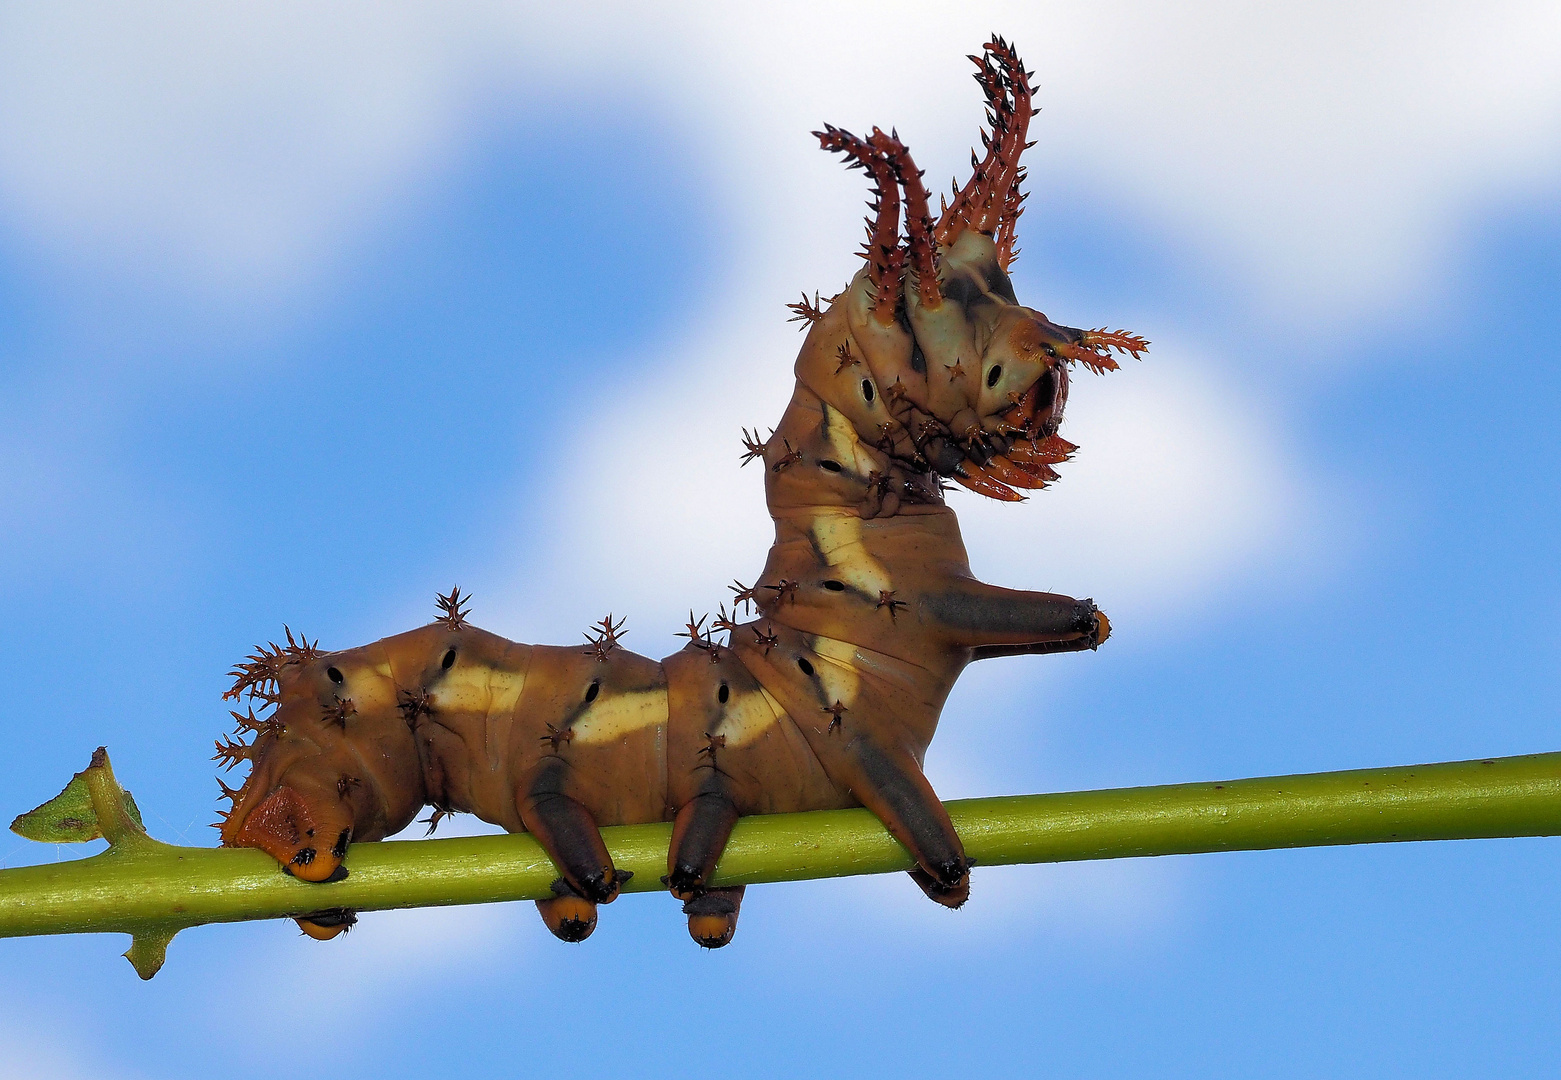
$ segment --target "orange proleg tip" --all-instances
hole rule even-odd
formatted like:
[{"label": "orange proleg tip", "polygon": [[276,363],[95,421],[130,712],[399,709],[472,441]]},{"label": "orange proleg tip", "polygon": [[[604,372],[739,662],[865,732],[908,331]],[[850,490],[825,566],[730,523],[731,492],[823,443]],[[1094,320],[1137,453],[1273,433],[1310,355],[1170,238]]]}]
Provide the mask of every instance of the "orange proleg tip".
[{"label": "orange proleg tip", "polygon": [[735,933],[737,918],[736,912],[722,914],[693,914],[688,917],[689,933],[693,940],[703,948],[712,949],[723,947],[731,941]]},{"label": "orange proleg tip", "polygon": [[970,877],[968,867],[974,863],[966,859],[966,868],[956,881],[947,885],[918,866],[907,873],[928,897],[940,905],[953,909],[958,909],[968,900],[970,891]]},{"label": "orange proleg tip", "polygon": [[321,925],[302,918],[294,920],[305,935],[315,940],[324,941],[334,938],[347,930],[346,925],[329,926]]},{"label": "orange proleg tip", "polygon": [[1109,638],[1111,631],[1111,627],[1108,619],[1105,613],[1097,610],[1094,614],[1097,628],[1095,638],[1096,646],[1104,642]]},{"label": "orange proleg tip", "polygon": [[688,917],[689,934],[702,948],[713,949],[727,945],[734,936],[744,887],[711,889],[685,903],[682,910]]},{"label": "orange proleg tip", "polygon": [[562,941],[577,942],[585,940],[595,929],[597,922],[597,905],[591,901],[572,895],[560,895],[547,899],[535,901],[537,908],[549,930]]},{"label": "orange proleg tip", "polygon": [[295,917],[295,921],[306,936],[319,941],[329,940],[349,930],[355,925],[357,920],[355,912],[345,909],[332,909],[303,916]]}]

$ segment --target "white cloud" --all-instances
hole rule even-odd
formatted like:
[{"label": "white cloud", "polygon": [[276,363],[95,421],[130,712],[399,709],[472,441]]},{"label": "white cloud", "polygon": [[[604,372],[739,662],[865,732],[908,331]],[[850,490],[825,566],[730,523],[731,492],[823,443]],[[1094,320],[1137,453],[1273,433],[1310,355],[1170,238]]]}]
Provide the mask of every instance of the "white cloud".
[{"label": "white cloud", "polygon": [[1084,373],[1075,378],[1063,434],[1082,447],[1075,461],[1060,467],[1063,480],[1016,507],[968,495],[955,501],[977,577],[988,567],[1010,568],[1003,584],[1075,595],[1091,594],[1113,617],[1139,620],[1185,604],[1248,568],[1256,551],[1270,559],[1289,532],[1310,496],[1277,443],[1260,407],[1195,357],[1170,344],[1145,361],[1098,380]]},{"label": "white cloud", "polygon": [[254,299],[291,279],[312,277],[358,232],[372,225],[409,183],[458,138],[476,75],[471,44],[444,30],[436,12],[376,5],[264,6],[66,4],[7,8],[0,20],[0,197],[13,228],[84,263],[128,262],[141,274]]},{"label": "white cloud", "polygon": [[157,6],[57,5],[7,8],[0,25],[0,199],[13,226],[74,257],[117,258],[220,287],[247,289],[316,272],[353,233],[373,224],[411,180],[444,162],[485,98],[529,87],[531,99],[569,96],[596,108],[625,93],[659,99],[721,163],[733,244],[758,260],[795,241],[799,221],[845,225],[856,212],[831,164],[809,147],[805,132],[825,118],[850,126],[897,123],[935,179],[960,168],[980,111],[963,57],[995,26],[1022,44],[1042,89],[1032,166],[1040,196],[1058,183],[1118,200],[1148,223],[1229,262],[1261,299],[1352,314],[1432,281],[1451,232],[1467,209],[1554,179],[1561,160],[1561,12],[1552,5],[1274,5],[994,4],[800,5],[767,9],[706,5],[531,10],[510,5]]},{"label": "white cloud", "polygon": [[[1550,5],[1284,7],[898,4],[524,10],[510,5],[221,8],[196,5],[8,7],[0,20],[0,217],[62,258],[133,266],[133,272],[247,302],[308,283],[431,173],[443,169],[486,109],[603,108],[631,93],[673,119],[684,143],[707,149],[708,204],[732,253],[718,310],[691,310],[678,340],[639,359],[640,384],[604,388],[609,422],[580,433],[598,452],[559,480],[553,555],[526,562],[526,594],[562,624],[527,628],[571,637],[587,612],[625,609],[667,632],[682,605],[709,606],[730,574],[750,573],[768,537],[754,477],[730,468],[735,428],[777,416],[796,339],[779,319],[778,303],[803,287],[835,287],[851,268],[863,188],[805,134],[825,119],[850,126],[898,125],[934,179],[960,167],[981,111],[963,54],[997,26],[1021,44],[1042,88],[1029,230],[1044,230],[1047,192],[1062,184],[1119,206],[1140,226],[1228,265],[1246,300],[1340,332],[1355,313],[1411,295],[1438,275],[1438,255],[1466,212],[1555,177],[1561,137],[1561,70],[1551,63],[1561,18]],[[1076,394],[1071,429],[1086,450],[1058,488],[1020,510],[963,502],[977,570],[1155,609],[1231,572],[1298,518],[1306,495],[1259,403],[1212,364],[1144,324],[1159,346],[1142,368]],[[1027,550],[1036,537],[1060,538],[1041,569]],[[656,446],[661,470],[618,448]],[[1028,233],[1028,260],[1047,256],[1044,234]],[[652,405],[676,422],[647,425]]]},{"label": "white cloud", "polygon": [[[1261,407],[1174,344],[1102,379],[1080,373],[1070,399],[1066,435],[1083,446],[1077,460],[1062,467],[1063,480],[1020,505],[1000,504],[957,490],[952,496],[977,576],[1015,587],[1093,596],[1115,616],[1143,623],[1176,605],[1180,610],[1250,568],[1258,552],[1266,559],[1308,542],[1298,520],[1311,499],[1262,416]],[[650,360],[641,385],[628,387],[617,407],[598,413],[568,444],[584,448],[529,501],[525,516],[546,515],[527,532],[549,538],[548,548],[525,559],[518,579],[491,609],[522,612],[506,629],[530,640],[569,641],[607,610],[629,617],[638,651],[669,650],[690,606],[698,615],[729,599],[733,577],[753,583],[773,536],[763,501],[763,475],[738,467],[740,424],[775,423],[792,387],[788,369],[774,363],[749,364],[734,356],[718,332],[715,339],[679,344],[680,365]],[[763,338],[760,355],[783,355],[799,335],[782,328]]]}]

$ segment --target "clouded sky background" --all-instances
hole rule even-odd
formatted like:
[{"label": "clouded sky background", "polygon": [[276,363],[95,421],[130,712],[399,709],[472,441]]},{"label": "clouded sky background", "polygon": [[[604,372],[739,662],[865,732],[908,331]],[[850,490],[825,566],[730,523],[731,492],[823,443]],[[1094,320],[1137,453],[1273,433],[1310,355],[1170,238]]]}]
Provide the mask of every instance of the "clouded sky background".
[{"label": "clouded sky background", "polygon": [[[951,699],[927,769],[944,798],[1556,751],[1561,629],[1555,417],[1561,410],[1561,17],[1554,5],[831,4],[747,14],[726,5],[627,5],[597,12],[515,5],[11,6],[0,11],[0,809],[19,813],[48,797],[105,742],[160,838],[212,843],[211,739],[226,727],[223,671],[285,622],[342,648],[421,624],[452,581],[475,593],[478,624],[525,641],[568,642],[609,609],[628,616],[631,648],[662,656],[688,607],[708,609],[759,568],[770,537],[759,475],[737,469],[738,429],[779,418],[799,337],[782,307],[802,290],[834,292],[854,270],[865,186],[808,137],[821,124],[897,127],[938,189],[965,175],[982,108],[966,59],[994,29],[1016,41],[1039,87],[1017,294],[1064,324],[1127,326],[1155,342],[1143,363],[1075,383],[1066,434],[1084,449],[1060,484],[1016,508],[954,494],[977,574],[996,583],[1092,596],[1113,616],[1114,639],[1096,655],[999,660],[970,669]],[[296,1067],[381,1077],[524,1070],[789,1076],[887,1070],[1111,1076],[1551,1076],[1558,1048],[1558,864],[1553,841],[1492,841],[979,870],[965,910],[935,910],[902,876],[751,889],[734,946],[703,954],[668,897],[625,897],[583,946],[557,944],[527,905],[376,915],[328,946],[300,939],[290,922],[184,933],[156,981],[141,985],[109,937],[0,941],[0,1077],[261,1076]],[[0,839],[0,866],[73,855]]]}]

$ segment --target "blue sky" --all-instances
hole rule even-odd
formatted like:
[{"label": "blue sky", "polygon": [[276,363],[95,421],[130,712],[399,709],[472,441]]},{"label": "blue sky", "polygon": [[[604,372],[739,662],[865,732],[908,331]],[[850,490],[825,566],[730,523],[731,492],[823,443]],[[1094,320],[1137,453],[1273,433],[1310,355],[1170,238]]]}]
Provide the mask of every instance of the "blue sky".
[{"label": "blue sky", "polygon": [[[956,497],[976,571],[990,581],[1096,597],[1117,629],[1099,654],[995,661],[970,670],[951,699],[927,769],[944,797],[1158,783],[1554,750],[1561,622],[1555,417],[1561,409],[1561,24],[1545,5],[1460,9],[1069,6],[824,7],[768,21],[715,8],[570,14],[481,6],[249,13],[68,7],[0,16],[0,731],[0,808],[30,809],[105,743],[160,838],[212,843],[211,740],[224,728],[223,671],[284,622],[343,648],[426,621],[435,589],[470,588],[479,624],[525,641],[568,642],[609,609],[628,616],[631,648],[664,655],[687,607],[708,608],[759,567],[769,537],[758,476],[737,470],[738,428],[779,418],[799,338],[782,308],[800,289],[833,291],[854,268],[864,185],[810,145],[818,123],[896,126],[933,179],[961,169],[981,111],[963,59],[994,27],[1017,41],[1042,87],[1017,294],[1063,323],[1130,327],[1156,342],[1143,364],[1075,385],[1067,434],[1084,448],[1059,485],[1017,508]],[[710,1066],[757,1077],[892,1069],[1093,1076],[1550,1075],[1559,1046],[1554,842],[1522,839],[979,870],[964,911],[936,910],[901,876],[751,889],[735,945],[712,955],[693,947],[670,898],[625,897],[582,947],[555,943],[528,905],[376,915],[328,946],[277,923],[187,931],[152,984],[139,983],[111,937],[0,941],[0,1077],[262,1076],[296,1065],[314,1039],[338,1076],[626,1067],[658,1077]],[[0,866],[75,854],[0,840]]]}]

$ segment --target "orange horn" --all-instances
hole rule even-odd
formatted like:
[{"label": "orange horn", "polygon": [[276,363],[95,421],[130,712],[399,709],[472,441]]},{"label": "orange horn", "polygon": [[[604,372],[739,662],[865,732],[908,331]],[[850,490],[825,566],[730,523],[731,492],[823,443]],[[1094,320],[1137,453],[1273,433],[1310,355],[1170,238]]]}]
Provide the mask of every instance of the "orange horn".
[{"label": "orange horn", "polygon": [[875,127],[869,141],[871,146],[884,154],[905,194],[906,227],[910,265],[917,275],[919,296],[923,307],[934,308],[941,304],[942,296],[938,282],[935,245],[927,191],[922,181],[922,173],[917,168],[908,150],[894,132],[887,135]]},{"label": "orange horn", "polygon": [[868,238],[863,255],[868,261],[870,281],[874,289],[874,314],[880,324],[887,325],[894,320],[894,313],[898,304],[905,253],[899,244],[899,189],[891,164],[882,152],[849,132],[826,124],[823,132],[813,132],[825,150],[846,154],[849,168],[864,168],[872,174],[875,185],[872,193],[875,201],[868,205],[876,217],[868,218]]}]

